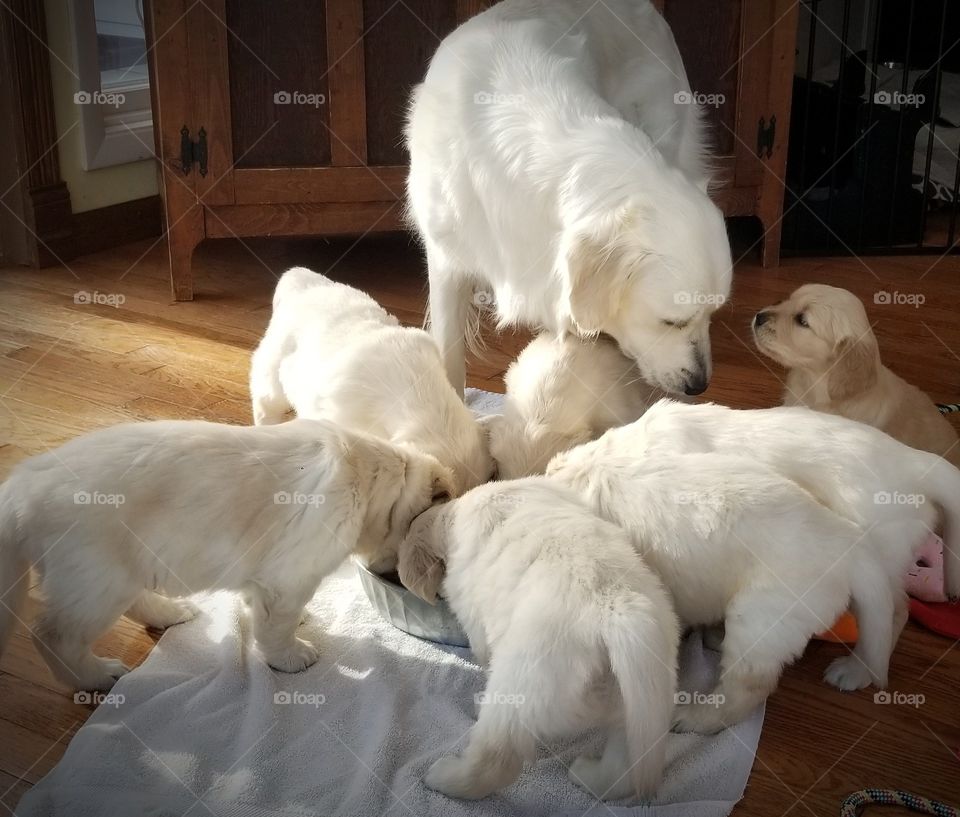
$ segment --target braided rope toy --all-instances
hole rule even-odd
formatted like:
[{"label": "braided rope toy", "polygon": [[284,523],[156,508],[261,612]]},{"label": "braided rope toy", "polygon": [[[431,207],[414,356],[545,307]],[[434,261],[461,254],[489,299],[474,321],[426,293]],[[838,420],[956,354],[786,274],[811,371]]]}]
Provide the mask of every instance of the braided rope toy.
[{"label": "braided rope toy", "polygon": [[872,804],[901,806],[915,812],[933,815],[937,817],[960,817],[960,810],[941,802],[900,790],[870,788],[855,792],[847,796],[842,803],[840,813],[841,817],[858,817],[865,806]]},{"label": "braided rope toy", "polygon": [[960,413],[960,404],[954,403],[956,404],[937,404],[937,407],[942,414],[953,413]]}]

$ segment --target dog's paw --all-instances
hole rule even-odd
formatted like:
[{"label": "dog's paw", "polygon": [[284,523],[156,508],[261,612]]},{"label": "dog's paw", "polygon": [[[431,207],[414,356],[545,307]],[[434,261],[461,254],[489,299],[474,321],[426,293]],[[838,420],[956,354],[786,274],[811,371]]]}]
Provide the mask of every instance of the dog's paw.
[{"label": "dog's paw", "polygon": [[851,654],[836,659],[829,665],[824,674],[824,680],[831,685],[842,691],[854,691],[869,686],[873,680],[869,668],[856,656]]},{"label": "dog's paw", "polygon": [[429,788],[450,797],[464,799],[475,799],[485,796],[486,792],[479,792],[475,790],[467,762],[457,756],[445,756],[433,763],[424,778],[424,784]]},{"label": "dog's paw", "polygon": [[180,600],[171,600],[171,606],[168,618],[153,625],[162,629],[180,624],[188,622],[200,614],[200,608],[195,604],[188,600],[182,599]]},{"label": "dog's paw", "polygon": [[284,650],[271,653],[266,656],[267,663],[273,668],[280,671],[290,673],[300,672],[313,665],[318,659],[319,653],[316,647],[305,640],[297,638],[292,646]]},{"label": "dog's paw", "polygon": [[131,670],[118,659],[96,658],[90,672],[84,674],[77,686],[80,690],[88,691],[109,692],[119,678]]},{"label": "dog's paw", "polygon": [[713,734],[723,730],[727,726],[718,707],[708,704],[685,704],[675,708],[672,732],[693,732],[701,734]]}]

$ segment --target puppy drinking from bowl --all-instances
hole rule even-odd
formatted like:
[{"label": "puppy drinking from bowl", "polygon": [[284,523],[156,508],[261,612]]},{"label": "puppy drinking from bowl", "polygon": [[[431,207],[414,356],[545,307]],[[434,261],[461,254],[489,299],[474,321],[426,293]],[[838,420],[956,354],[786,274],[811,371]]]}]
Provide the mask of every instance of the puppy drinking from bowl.
[{"label": "puppy drinking from bowl", "polygon": [[354,551],[372,563],[396,557],[397,544],[414,517],[451,489],[449,471],[434,458],[323,422],[300,419],[272,427],[241,427],[198,421],[167,421],[128,424],[93,432],[18,465],[0,488],[0,586],[9,589],[0,608],[0,653],[26,598],[31,566],[40,573],[44,607],[34,627],[34,643],[55,676],[74,689],[107,691],[126,670],[120,661],[95,656],[90,647],[123,613],[151,627],[164,628],[191,619],[198,609],[187,600],[172,598],[210,589],[242,590],[251,604],[254,637],[267,664],[288,673],[302,670],[317,661],[317,647],[295,636],[303,611],[323,578]]},{"label": "puppy drinking from bowl", "polygon": [[510,366],[505,376],[506,393],[503,414],[484,418],[499,479],[512,479],[542,473],[555,454],[596,438],[609,428],[634,421],[664,393],[646,384],[633,360],[625,356],[611,338],[602,335],[595,338],[580,338],[570,335],[559,339],[548,333],[542,333],[533,340]]},{"label": "puppy drinking from bowl", "polygon": [[439,349],[427,331],[403,326],[366,293],[301,267],[289,270],[279,280],[273,299],[273,313],[266,332],[252,358],[250,381],[254,422],[259,425],[281,423],[292,408],[299,417],[330,420],[345,427],[375,435],[399,445],[406,445],[433,456],[454,471],[454,494],[488,480],[494,470],[484,432],[446,378]]},{"label": "puppy drinking from bowl", "polygon": [[625,532],[593,515],[573,493],[539,476],[482,486],[456,500],[432,508],[417,518],[399,548],[399,577],[411,591],[431,602],[441,590],[467,633],[476,659],[489,667],[484,700],[462,756],[439,758],[424,778],[429,787],[453,797],[481,798],[508,785],[518,776],[525,761],[534,761],[538,742],[571,737],[594,725],[610,727],[602,758],[580,757],[571,768],[572,778],[600,798],[652,797],[661,780],[674,700],[679,632],[671,603],[659,579],[639,560]]},{"label": "puppy drinking from bowl", "polygon": [[918,388],[908,383],[881,363],[878,344],[862,302],[852,293],[844,289],[820,284],[807,284],[797,289],[786,301],[764,308],[755,315],[752,326],[755,342],[759,350],[789,370],[784,405],[800,405],[849,418],[878,428],[907,445],[944,456],[960,467],[960,446],[957,433],[930,398]]}]

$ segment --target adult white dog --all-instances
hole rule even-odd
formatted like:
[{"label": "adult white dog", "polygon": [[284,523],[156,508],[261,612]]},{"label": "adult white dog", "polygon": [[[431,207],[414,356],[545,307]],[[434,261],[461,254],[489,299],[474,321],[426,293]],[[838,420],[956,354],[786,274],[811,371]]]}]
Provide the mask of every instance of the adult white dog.
[{"label": "adult white dog", "polygon": [[463,24],[443,41],[422,84],[414,90],[407,132],[411,161],[408,189],[410,213],[426,247],[430,286],[430,320],[453,386],[463,389],[465,344],[475,333],[475,290],[493,291],[499,323],[538,326],[555,333],[610,334],[636,363],[649,383],[675,393],[698,394],[706,388],[711,373],[709,318],[729,293],[732,260],[722,215],[707,196],[706,137],[670,27],[647,0],[552,0],[506,0]]},{"label": "adult white dog", "polygon": [[432,508],[417,518],[399,548],[398,569],[402,582],[431,603],[441,588],[468,635],[475,658],[490,669],[480,713],[462,756],[437,759],[424,779],[428,786],[454,797],[481,798],[509,784],[519,775],[524,761],[535,760],[538,742],[572,737],[595,725],[611,728],[602,758],[579,757],[570,770],[574,780],[601,798],[652,797],[662,777],[674,699],[679,628],[669,598],[660,581],[636,555],[625,532],[595,516],[572,492],[539,477],[481,486],[457,500]]},{"label": "adult white dog", "polygon": [[281,277],[275,291],[271,321],[252,359],[250,378],[254,423],[261,424],[281,423],[292,408],[299,417],[327,420],[429,453],[454,470],[454,492],[458,494],[488,480],[494,469],[483,430],[447,381],[436,342],[422,329],[404,327],[367,294],[304,268],[291,268]]},{"label": "adult white dog", "polygon": [[88,434],[18,465],[0,489],[0,585],[6,593],[0,609],[0,653],[26,596],[31,566],[39,571],[45,606],[35,626],[35,643],[54,675],[76,689],[107,690],[126,669],[120,661],[95,656],[90,647],[123,613],[151,627],[162,628],[193,618],[197,609],[187,600],[170,598],[216,588],[244,590],[252,607],[254,636],[267,662],[276,669],[294,673],[317,661],[317,647],[295,636],[303,610],[323,578],[353,551],[372,563],[395,560],[398,544],[414,517],[450,488],[450,473],[433,458],[319,421],[296,420],[273,427],[240,427],[197,421],[169,421],[121,425]]},{"label": "adult white dog", "polygon": [[[591,488],[606,518],[651,512],[632,494],[604,497],[604,477],[596,468],[629,474],[634,469],[670,472],[670,462],[685,454],[712,452],[734,457],[774,471],[802,488],[822,506],[860,528],[862,536],[848,552],[838,553],[837,573],[849,576],[851,605],[858,621],[860,637],[852,654],[835,660],[826,671],[826,680],[842,689],[857,689],[872,683],[882,687],[886,684],[889,657],[905,618],[904,574],[914,550],[919,547],[939,521],[943,523],[945,583],[949,597],[960,596],[960,472],[942,457],[908,447],[874,428],[844,418],[800,408],[785,407],[761,410],[734,410],[712,404],[688,405],[661,400],[633,424],[610,430],[597,441],[557,456],[546,473]],[[774,568],[786,584],[808,569],[817,547],[812,541],[804,547],[797,546],[796,565]],[[791,526],[798,524],[795,516],[785,515],[779,536],[792,542]],[[693,472],[672,487],[679,492],[700,482]],[[714,473],[715,491],[725,491],[723,473]],[[702,580],[714,581],[718,571],[705,567]],[[783,586],[783,602],[797,602]],[[763,500],[745,495],[737,502],[748,503]],[[846,574],[844,564],[856,565],[854,575]],[[825,581],[838,574],[826,569]],[[779,535],[770,527],[770,537]],[[713,530],[705,524],[705,535]]]},{"label": "adult white dog", "polygon": [[545,333],[536,337],[509,367],[505,376],[506,392],[503,413],[484,418],[499,479],[512,479],[542,473],[555,454],[596,438],[609,428],[634,421],[663,394],[643,381],[634,361],[624,355],[610,338],[581,339],[569,334],[561,339]]}]

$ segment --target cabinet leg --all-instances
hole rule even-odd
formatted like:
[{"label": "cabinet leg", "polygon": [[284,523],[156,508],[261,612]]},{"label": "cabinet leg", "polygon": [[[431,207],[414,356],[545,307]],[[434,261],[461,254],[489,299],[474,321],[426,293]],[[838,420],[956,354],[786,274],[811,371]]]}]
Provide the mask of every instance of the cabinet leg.
[{"label": "cabinet leg", "polygon": [[763,268],[774,268],[779,266],[782,226],[782,221],[778,216],[771,220],[765,220],[761,215],[761,224],[764,230],[761,251],[761,264]]},{"label": "cabinet leg", "polygon": [[193,287],[192,258],[194,250],[203,238],[203,214],[200,206],[195,206],[168,229],[167,236],[172,296],[176,301],[187,301],[193,299]]}]

